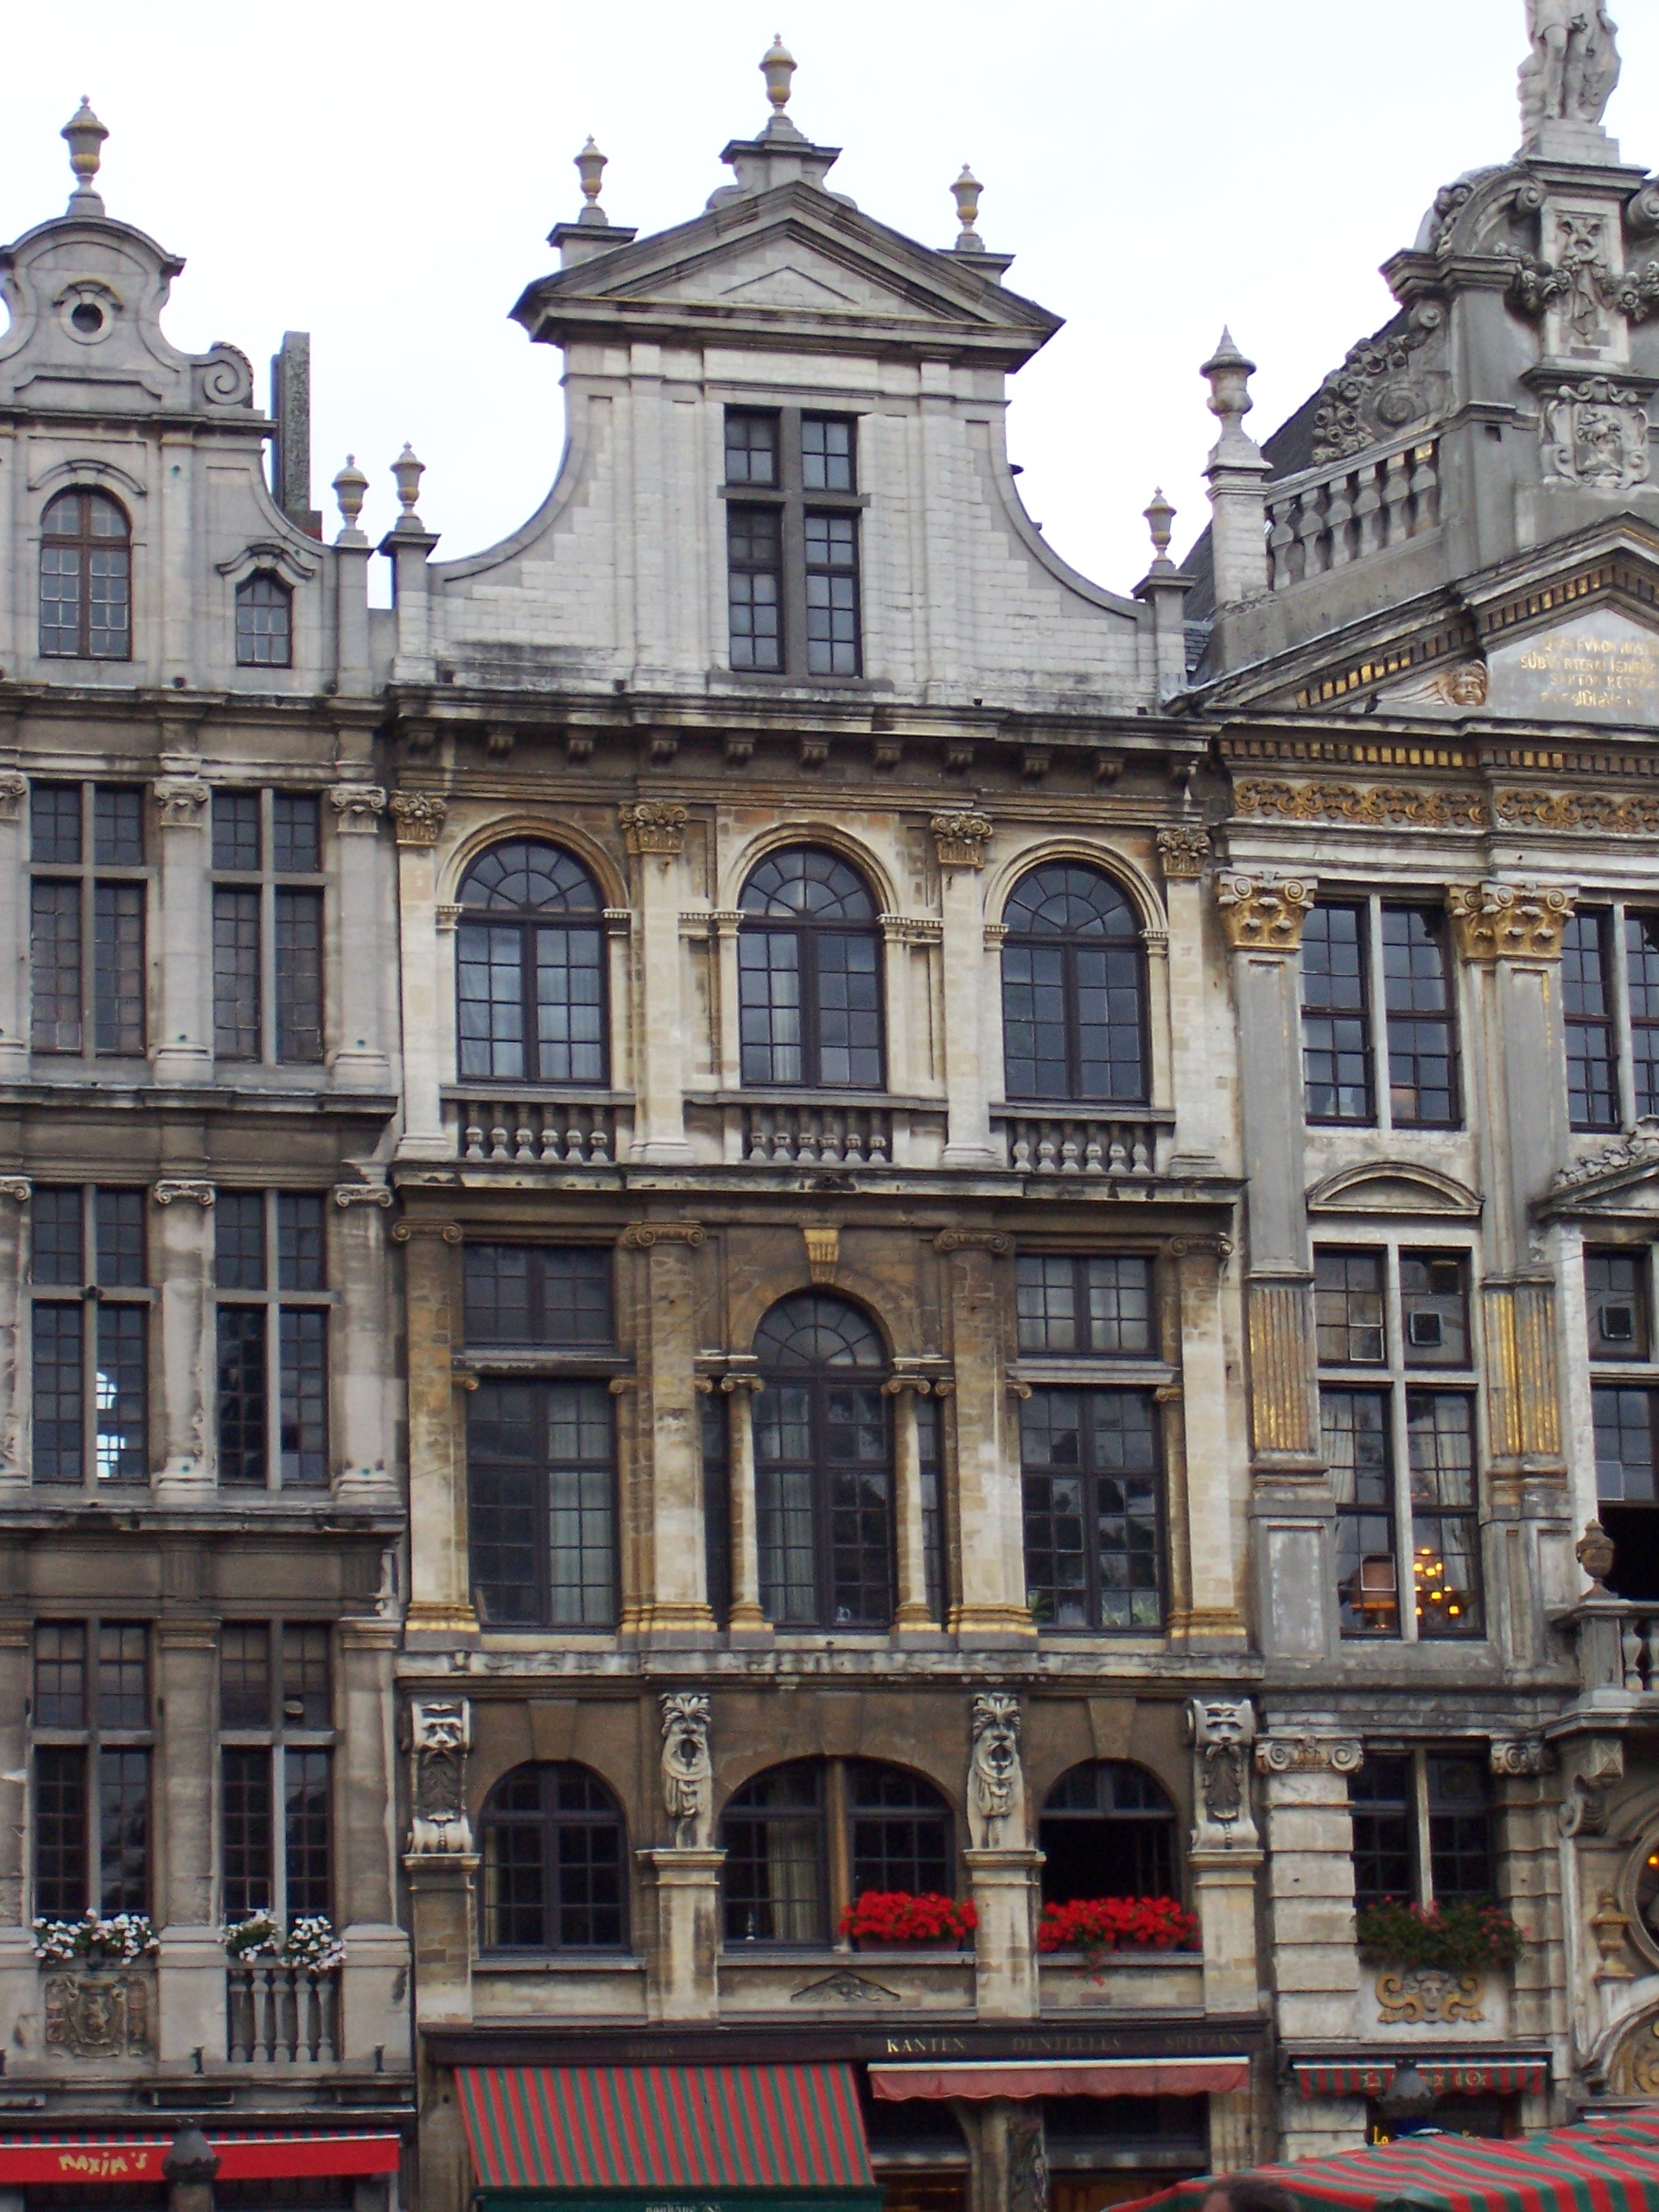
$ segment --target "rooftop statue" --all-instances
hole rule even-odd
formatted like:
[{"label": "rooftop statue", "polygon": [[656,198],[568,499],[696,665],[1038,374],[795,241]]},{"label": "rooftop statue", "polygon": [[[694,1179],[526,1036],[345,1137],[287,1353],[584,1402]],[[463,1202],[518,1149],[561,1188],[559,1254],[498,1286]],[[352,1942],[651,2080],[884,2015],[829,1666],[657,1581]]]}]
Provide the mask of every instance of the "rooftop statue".
[{"label": "rooftop statue", "polygon": [[1528,29],[1533,51],[1519,72],[1524,146],[1533,149],[1547,124],[1560,122],[1599,125],[1621,72],[1614,23],[1605,9],[1587,0],[1527,0]]}]

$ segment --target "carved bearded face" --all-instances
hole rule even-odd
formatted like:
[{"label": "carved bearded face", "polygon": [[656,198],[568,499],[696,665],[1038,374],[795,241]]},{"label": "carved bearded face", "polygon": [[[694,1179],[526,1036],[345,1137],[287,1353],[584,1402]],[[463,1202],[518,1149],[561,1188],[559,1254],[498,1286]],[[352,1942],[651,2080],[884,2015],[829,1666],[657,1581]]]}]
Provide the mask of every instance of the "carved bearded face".
[{"label": "carved bearded face", "polygon": [[464,1746],[464,1726],[459,1714],[429,1710],[422,1714],[418,1747],[429,1756],[457,1755]]},{"label": "carved bearded face", "polygon": [[664,1753],[669,1765],[677,1777],[689,1781],[700,1780],[712,1770],[707,1742],[699,1727],[684,1717],[676,1717],[670,1721]]},{"label": "carved bearded face", "polygon": [[1202,1706],[1199,1739],[1205,1745],[1229,1748],[1240,1747],[1246,1738],[1243,1719],[1238,1707],[1230,1704],[1206,1702]]}]

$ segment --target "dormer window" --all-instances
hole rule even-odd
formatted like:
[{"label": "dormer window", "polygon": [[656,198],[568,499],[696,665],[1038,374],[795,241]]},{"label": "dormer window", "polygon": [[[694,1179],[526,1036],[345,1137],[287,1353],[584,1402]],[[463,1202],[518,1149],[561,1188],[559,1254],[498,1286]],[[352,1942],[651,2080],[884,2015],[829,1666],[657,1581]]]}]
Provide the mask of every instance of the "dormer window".
[{"label": "dormer window", "polygon": [[293,662],[292,594],[287,585],[270,572],[259,571],[245,579],[237,588],[235,598],[236,631],[236,662],[238,666],[288,668]]},{"label": "dormer window", "polygon": [[75,489],[60,493],[49,503],[43,515],[40,560],[40,651],[42,657],[120,660],[131,658],[131,571],[129,523],[118,503],[101,492]]},{"label": "dormer window", "polygon": [[730,665],[734,671],[811,679],[857,677],[862,672],[859,580],[861,497],[856,484],[856,424],[852,417],[804,414],[797,410],[729,409],[725,418]]}]

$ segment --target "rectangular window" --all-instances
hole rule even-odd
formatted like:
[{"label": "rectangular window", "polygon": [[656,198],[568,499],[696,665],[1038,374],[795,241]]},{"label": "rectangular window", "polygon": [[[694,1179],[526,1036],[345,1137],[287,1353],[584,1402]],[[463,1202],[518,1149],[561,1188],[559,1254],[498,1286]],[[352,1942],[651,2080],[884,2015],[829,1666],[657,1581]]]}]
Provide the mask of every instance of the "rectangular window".
[{"label": "rectangular window", "polygon": [[1635,1117],[1643,1118],[1659,1113],[1659,915],[1630,913],[1624,916],[1625,972],[1630,1012],[1630,1047]]},{"label": "rectangular window", "polygon": [[283,1064],[320,1064],[323,1058],[323,902],[320,800],[314,793],[225,789],[215,791],[213,804],[213,924],[215,1053],[220,1058]]},{"label": "rectangular window", "polygon": [[1369,1123],[1374,1117],[1367,966],[1364,953],[1363,910],[1358,906],[1319,905],[1306,918],[1302,938],[1302,1014],[1306,1115],[1309,1121]]},{"label": "rectangular window", "polygon": [[474,1346],[538,1345],[550,1349],[607,1349],[613,1342],[609,1249],[596,1248],[467,1243],[464,1252],[464,1307],[467,1342]]},{"label": "rectangular window", "polygon": [[1496,1860],[1490,1784],[1483,1745],[1477,1750],[1370,1751],[1348,1786],[1352,1815],[1356,1907],[1360,1910],[1388,1902],[1407,1903],[1427,1910],[1438,1905],[1494,1902],[1496,1891]]},{"label": "rectangular window", "polygon": [[329,1479],[328,1313],[333,1300],[327,1285],[323,1197],[317,1193],[220,1192],[215,1210],[219,1481],[225,1485],[295,1488],[326,1486]]},{"label": "rectangular window", "polygon": [[325,1624],[287,1622],[228,1623],[221,1631],[219,1707],[223,1910],[229,1920],[264,1909],[289,1923],[306,1916],[332,1916],[332,1685],[330,1630]]},{"label": "rectangular window", "polygon": [[1570,1126],[1576,1129],[1596,1130],[1617,1128],[1620,1124],[1613,997],[1608,963],[1609,916],[1604,912],[1581,911],[1567,920],[1562,934],[1561,988],[1566,1031]]},{"label": "rectangular window", "polygon": [[1648,1287],[1649,1259],[1647,1251],[1590,1249],[1585,1254],[1585,1278],[1590,1357],[1594,1361],[1647,1362],[1650,1357]]},{"label": "rectangular window", "polygon": [[726,471],[730,664],[734,671],[789,675],[805,679],[856,677],[861,673],[860,546],[861,499],[857,483],[856,422],[851,417],[732,409],[726,415]]},{"label": "rectangular window", "polygon": [[524,1382],[485,1380],[467,1401],[467,1443],[473,1578],[480,1617],[493,1625],[602,1629],[615,1625],[617,1603],[616,1516],[613,1401],[605,1382]]},{"label": "rectangular window", "polygon": [[[1337,1502],[1337,1578],[1343,1634],[1433,1639],[1483,1633],[1477,1466],[1477,1391],[1469,1306],[1469,1255],[1462,1251],[1376,1247],[1358,1249],[1319,1249],[1315,1254],[1315,1311],[1323,1448]],[[1402,1606],[1403,1560],[1411,1561],[1411,1605]],[[1434,1370],[1437,1388],[1426,1388],[1423,1370]]]},{"label": "rectangular window", "polygon": [[[1302,944],[1302,1013],[1306,1114],[1309,1122],[1393,1127],[1457,1127],[1462,1120],[1452,963],[1445,915],[1438,906],[1393,905],[1375,899],[1319,904],[1306,918]],[[1374,1073],[1380,1059],[1389,1077],[1380,1099]]]},{"label": "rectangular window", "polygon": [[1461,1120],[1447,932],[1444,914],[1437,909],[1385,906],[1380,910],[1388,1039],[1390,1112],[1394,1125],[1456,1126]]},{"label": "rectangular window", "polygon": [[1156,1357],[1153,1323],[1151,1261],[1142,1256],[1021,1254],[1015,1262],[1019,1351],[1032,1355]]},{"label": "rectangular window", "polygon": [[729,1398],[716,1386],[701,1396],[700,1427],[706,1583],[709,1604],[717,1624],[725,1626],[731,1605],[731,1542],[729,1482]]},{"label": "rectangular window", "polygon": [[30,1351],[34,1479],[39,1483],[85,1485],[90,1473],[99,1484],[145,1482],[148,1478],[149,1310],[152,1294],[147,1288],[147,1192],[141,1190],[41,1185],[29,1210],[31,1243]]},{"label": "rectangular window", "polygon": [[1158,1630],[1163,1623],[1163,1498],[1160,1420],[1152,1391],[1035,1388],[1020,1406],[1026,1565],[1029,1605],[1039,1629],[1118,1632]]},{"label": "rectangular window", "polygon": [[135,1058],[145,1053],[147,978],[144,793],[133,786],[36,783],[30,789],[30,945],[32,1049],[37,1052]]},{"label": "rectangular window", "polygon": [[36,1626],[33,1707],[35,1826],[33,1843],[34,1911],[42,1918],[76,1919],[90,1908],[106,1915],[149,1910],[149,1824],[151,1751],[148,1628],[141,1623],[42,1622]]}]

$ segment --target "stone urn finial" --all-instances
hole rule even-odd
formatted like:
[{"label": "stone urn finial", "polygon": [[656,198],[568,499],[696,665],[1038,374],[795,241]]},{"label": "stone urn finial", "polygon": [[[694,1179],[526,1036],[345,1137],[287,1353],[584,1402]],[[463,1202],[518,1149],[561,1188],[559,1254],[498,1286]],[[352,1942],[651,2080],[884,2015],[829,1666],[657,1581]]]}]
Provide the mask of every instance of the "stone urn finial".
[{"label": "stone urn finial", "polygon": [[1575,1555],[1586,1575],[1591,1579],[1595,1593],[1608,1595],[1604,1586],[1606,1576],[1611,1572],[1617,1554],[1614,1543],[1599,1520],[1592,1519],[1587,1524],[1575,1548]]},{"label": "stone urn finial", "polygon": [[102,202],[94,183],[101,164],[101,145],[110,134],[92,109],[88,96],[83,95],[78,111],[60,133],[69,145],[71,167],[77,182],[69,204],[82,203],[80,212],[102,213]]},{"label": "stone urn finial", "polygon": [[772,45],[759,65],[766,81],[767,94],[777,120],[785,120],[784,113],[791,97],[791,79],[798,65],[782,41],[781,34],[775,34]]}]

